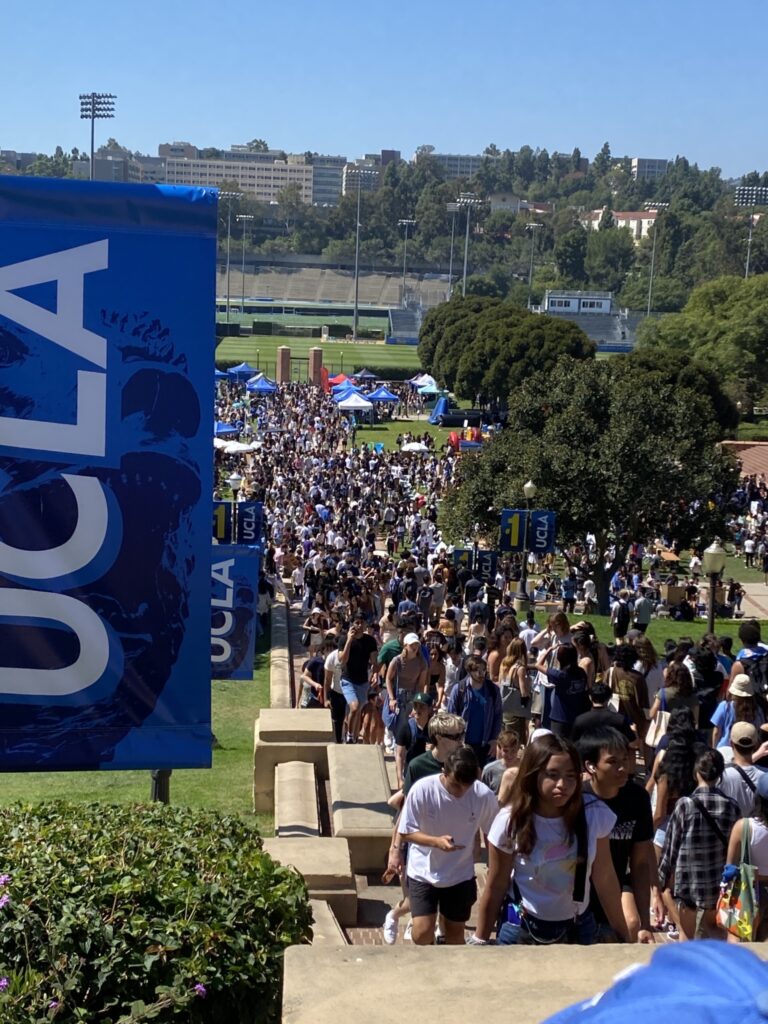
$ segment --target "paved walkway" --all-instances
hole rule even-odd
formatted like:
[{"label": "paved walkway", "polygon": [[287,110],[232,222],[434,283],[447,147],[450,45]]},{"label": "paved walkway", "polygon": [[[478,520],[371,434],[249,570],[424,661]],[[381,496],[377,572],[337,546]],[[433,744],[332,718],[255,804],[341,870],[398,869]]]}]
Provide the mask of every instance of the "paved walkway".
[{"label": "paved walkway", "polygon": [[757,582],[746,582],[741,584],[746,594],[742,604],[742,610],[745,618],[755,618],[768,620],[768,585]]}]

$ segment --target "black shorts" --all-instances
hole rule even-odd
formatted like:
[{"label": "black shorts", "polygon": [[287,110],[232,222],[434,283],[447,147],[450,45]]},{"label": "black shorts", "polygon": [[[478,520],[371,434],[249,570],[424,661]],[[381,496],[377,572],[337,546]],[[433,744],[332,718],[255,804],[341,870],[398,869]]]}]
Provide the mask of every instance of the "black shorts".
[{"label": "black shorts", "polygon": [[448,887],[438,887],[419,879],[408,878],[408,887],[412,917],[431,916],[439,912],[450,922],[464,923],[469,920],[472,908],[477,899],[477,887],[475,878]]}]

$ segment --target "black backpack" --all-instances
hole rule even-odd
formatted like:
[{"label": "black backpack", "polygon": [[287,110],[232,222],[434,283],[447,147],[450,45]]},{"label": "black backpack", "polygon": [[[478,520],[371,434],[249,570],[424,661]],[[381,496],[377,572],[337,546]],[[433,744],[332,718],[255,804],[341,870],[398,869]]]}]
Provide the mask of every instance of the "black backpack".
[{"label": "black backpack", "polygon": [[768,652],[753,658],[746,659],[742,659],[742,664],[745,672],[749,677],[752,684],[754,693],[758,696],[765,696],[768,692]]},{"label": "black backpack", "polygon": [[621,636],[626,635],[630,622],[630,612],[628,604],[624,603],[619,603],[615,625],[617,635]]}]

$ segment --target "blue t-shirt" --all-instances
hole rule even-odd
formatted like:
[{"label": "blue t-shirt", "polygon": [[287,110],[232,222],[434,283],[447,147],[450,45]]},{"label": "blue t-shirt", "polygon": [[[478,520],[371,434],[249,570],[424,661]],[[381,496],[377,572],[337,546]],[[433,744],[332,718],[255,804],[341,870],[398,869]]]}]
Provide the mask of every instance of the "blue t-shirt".
[{"label": "blue t-shirt", "polygon": [[550,716],[553,721],[565,723],[571,723],[581,714],[590,710],[590,704],[587,692],[587,680],[585,672],[580,667],[576,667],[567,672],[556,668],[548,669],[546,675],[550,684],[554,686]]},{"label": "blue t-shirt", "polygon": [[[716,747],[720,748],[730,746],[730,732],[735,720],[735,711],[732,701],[728,700],[723,700],[716,708],[710,719],[712,726],[718,728],[722,734]],[[764,718],[761,710],[758,706],[755,710],[755,718],[754,725],[757,730],[763,724]]]}]

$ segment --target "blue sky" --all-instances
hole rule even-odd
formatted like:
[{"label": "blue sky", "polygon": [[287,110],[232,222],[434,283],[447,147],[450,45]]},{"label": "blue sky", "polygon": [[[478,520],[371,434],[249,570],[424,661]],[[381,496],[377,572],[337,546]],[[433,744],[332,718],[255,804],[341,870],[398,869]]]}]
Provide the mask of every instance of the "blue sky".
[{"label": "blue sky", "polygon": [[97,143],[112,135],[129,148],[155,154],[159,142],[179,140],[221,147],[259,137],[286,151],[340,153],[351,158],[383,148],[399,149],[406,158],[422,143],[450,152],[479,153],[490,142],[515,149],[524,144],[569,152],[577,145],[591,158],[608,139],[613,153],[668,158],[680,153],[703,167],[720,166],[726,176],[768,168],[768,136],[765,131],[762,42],[768,28],[768,2],[745,0],[730,6],[708,0],[585,0],[539,0],[524,6],[512,0],[391,0],[387,3],[295,0],[220,0],[206,5],[196,0],[133,0],[129,4],[89,0],[5,0],[3,7],[3,102],[0,108],[0,148],[51,152],[55,146],[88,148],[88,124],[79,119],[78,93],[94,90],[118,94],[116,120],[97,124]]}]

